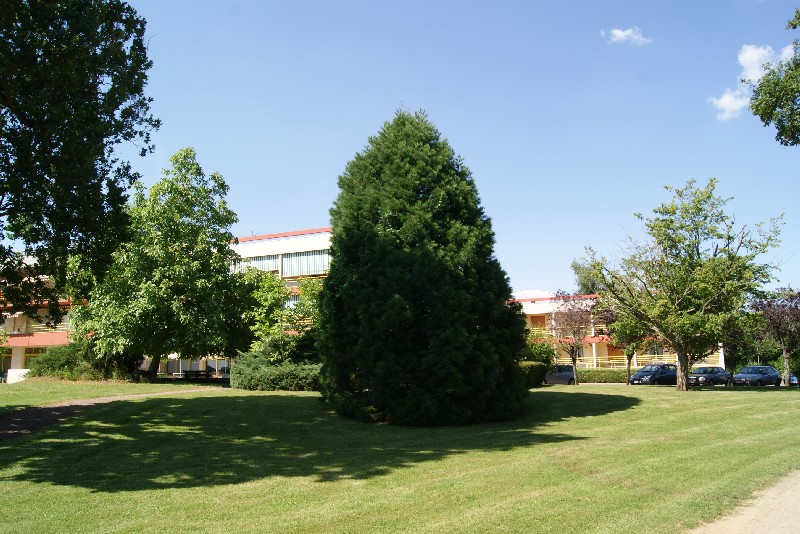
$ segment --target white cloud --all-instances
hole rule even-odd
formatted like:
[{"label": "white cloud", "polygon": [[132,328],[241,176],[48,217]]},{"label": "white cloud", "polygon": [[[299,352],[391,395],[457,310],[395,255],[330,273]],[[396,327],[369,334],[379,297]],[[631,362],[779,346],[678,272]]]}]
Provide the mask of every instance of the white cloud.
[{"label": "white cloud", "polygon": [[512,296],[517,299],[542,298],[554,297],[553,293],[547,291],[539,290],[521,290],[521,291],[512,292]]},{"label": "white cloud", "polygon": [[738,117],[743,109],[746,108],[749,102],[749,91],[744,87],[740,87],[735,90],[727,88],[720,97],[711,97],[707,99],[718,111],[717,115],[717,119],[723,121]]},{"label": "white cloud", "polygon": [[652,39],[644,37],[644,36],[639,28],[634,26],[634,27],[626,29],[612,29],[607,34],[605,30],[601,30],[601,36],[610,43],[624,43],[642,46],[651,43]]},{"label": "white cloud", "polygon": [[738,54],[738,61],[743,69],[741,73],[740,78],[756,82],[763,76],[764,72],[763,65],[768,62],[773,62],[775,58],[774,50],[769,46],[761,46],[749,45],[743,45]]},{"label": "white cloud", "polygon": [[780,54],[776,54],[773,48],[767,45],[763,46],[747,44],[741,47],[737,57],[738,62],[742,68],[739,78],[739,83],[736,89],[726,88],[721,96],[706,99],[717,111],[717,119],[723,121],[738,117],[743,109],[748,106],[750,95],[750,89],[742,83],[742,79],[756,84],[764,74],[764,64],[769,63],[773,64],[779,61],[785,61],[791,58],[795,52],[793,46],[789,45],[780,50]]}]

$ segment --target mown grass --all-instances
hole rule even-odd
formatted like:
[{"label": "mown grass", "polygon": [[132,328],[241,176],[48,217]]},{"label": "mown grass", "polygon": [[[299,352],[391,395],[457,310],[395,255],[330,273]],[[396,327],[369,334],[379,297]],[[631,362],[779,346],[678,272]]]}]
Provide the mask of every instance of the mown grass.
[{"label": "mown grass", "polygon": [[676,532],[728,511],[754,490],[773,482],[800,460],[800,438],[794,416],[800,407],[800,390],[719,388],[678,394],[672,387],[581,386],[546,387],[532,391],[523,417],[508,423],[452,428],[411,428],[362,424],[340,418],[327,409],[316,394],[247,392],[221,389],[113,403],[92,408],[63,425],[0,444],[0,492],[10,497],[0,518],[0,531],[7,532],[532,532]]},{"label": "mown grass", "polygon": [[40,406],[77,399],[90,399],[110,396],[175,391],[179,388],[197,388],[199,384],[190,382],[132,383],[121,381],[74,381],[46,378],[30,378],[25,381],[13,384],[0,384],[0,415],[8,411],[28,406]]}]

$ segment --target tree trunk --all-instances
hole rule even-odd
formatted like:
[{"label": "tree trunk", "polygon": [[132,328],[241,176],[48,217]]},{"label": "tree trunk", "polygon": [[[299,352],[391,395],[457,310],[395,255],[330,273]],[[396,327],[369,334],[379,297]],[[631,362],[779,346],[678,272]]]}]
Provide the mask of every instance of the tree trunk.
[{"label": "tree trunk", "polygon": [[629,354],[631,355],[626,355],[626,385],[630,385],[631,371],[631,367],[633,356],[633,354]]},{"label": "tree trunk", "polygon": [[679,391],[688,391],[688,382],[689,360],[688,354],[682,351],[677,351],[677,380],[676,389]]},{"label": "tree trunk", "polygon": [[791,371],[790,364],[790,360],[791,356],[785,345],[782,347],[783,353],[784,366],[783,381],[783,386],[791,386],[790,379],[790,375]]},{"label": "tree trunk", "polygon": [[573,371],[574,385],[579,385],[577,370],[577,355],[571,355],[571,359],[573,368]]},{"label": "tree trunk", "polygon": [[158,355],[152,356],[147,369],[144,373],[147,377],[153,379],[157,377],[158,372],[162,356],[160,354]]}]

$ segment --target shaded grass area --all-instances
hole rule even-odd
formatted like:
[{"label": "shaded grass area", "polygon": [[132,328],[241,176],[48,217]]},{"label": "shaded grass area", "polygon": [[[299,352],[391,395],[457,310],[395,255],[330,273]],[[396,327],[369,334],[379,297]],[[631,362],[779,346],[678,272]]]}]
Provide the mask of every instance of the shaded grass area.
[{"label": "shaded grass area", "polygon": [[0,491],[14,496],[14,514],[2,514],[0,530],[14,532],[49,531],[164,532],[171,531],[320,532],[486,532],[502,530],[514,532],[674,532],[724,512],[752,491],[772,481],[800,459],[800,438],[790,422],[800,405],[798,392],[785,390],[709,390],[681,394],[670,388],[610,386],[555,387],[532,391],[525,415],[516,421],[468,427],[410,428],[355,423],[332,414],[314,394],[265,393],[222,390],[121,402],[95,407],[64,424],[0,446]]}]

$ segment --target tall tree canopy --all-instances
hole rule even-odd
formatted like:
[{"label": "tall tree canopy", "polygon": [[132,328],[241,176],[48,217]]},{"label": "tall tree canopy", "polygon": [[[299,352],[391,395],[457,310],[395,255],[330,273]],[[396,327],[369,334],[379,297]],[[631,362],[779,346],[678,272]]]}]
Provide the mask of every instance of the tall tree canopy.
[{"label": "tall tree canopy", "polygon": [[512,417],[518,413],[527,388],[516,359],[525,349],[525,324],[518,304],[511,303],[510,282],[493,254],[494,237],[489,218],[484,214],[471,173],[423,113],[400,112],[350,161],[339,181],[340,193],[331,212],[332,233],[331,266],[321,294],[321,345],[323,358],[323,395],[339,412],[359,418],[415,425],[458,424]]},{"label": "tall tree canopy", "polygon": [[[773,123],[776,128],[776,140],[781,144],[787,146],[794,146],[800,144],[800,42],[796,38],[793,42],[794,52],[793,56],[774,65],[768,65],[765,73],[761,79],[756,82],[747,79],[753,90],[750,102],[750,109],[762,122],[766,127]],[[800,8],[798,8],[793,18],[788,22],[787,29],[800,29]]]},{"label": "tall tree canopy", "polygon": [[[50,301],[53,314],[58,315],[56,294],[63,289],[70,260],[100,276],[107,268],[111,253],[125,234],[127,223],[124,211],[128,189],[137,177],[128,163],[115,156],[115,147],[126,140],[138,144],[142,155],[152,149],[149,133],[160,125],[150,114],[150,99],[143,94],[151,62],[147,56],[144,38],[145,22],[130,6],[119,0],[4,0],[0,5],[0,215],[0,275],[3,304],[30,311],[36,303]],[[39,282],[44,275],[57,285],[54,291]],[[80,295],[88,289],[72,285]],[[34,264],[23,260],[23,254],[33,258]]]},{"label": "tall tree canopy", "polygon": [[724,325],[743,308],[746,298],[754,293],[770,278],[771,266],[757,262],[758,258],[777,242],[778,228],[775,219],[767,226],[759,225],[754,231],[746,226],[737,229],[734,219],[723,210],[728,200],[715,195],[716,180],[711,179],[705,187],[699,189],[692,180],[683,188],[666,187],[674,195],[671,201],[656,208],[652,219],[636,214],[645,223],[647,241],[643,243],[631,242],[618,267],[592,251],[593,263],[601,282],[603,302],[619,315],[638,323],[634,330],[666,345],[676,352],[678,363],[678,389],[687,390],[687,377],[691,364],[716,350],[722,339]]},{"label": "tall tree canopy", "polygon": [[570,267],[573,271],[577,288],[577,293],[581,295],[590,295],[599,293],[600,290],[599,281],[590,262],[584,258],[572,260]]},{"label": "tall tree canopy", "polygon": [[171,158],[172,168],[164,171],[164,177],[150,188],[148,195],[138,185],[129,209],[132,237],[114,253],[112,265],[104,280],[98,284],[87,306],[76,308],[75,318],[79,325],[78,334],[93,339],[98,355],[107,358],[122,358],[134,361],[148,355],[152,360],[148,371],[155,374],[162,356],[177,352],[185,357],[199,357],[212,354],[235,354],[236,349],[246,349],[252,339],[243,315],[247,312],[256,283],[231,273],[230,267],[236,256],[229,246],[234,238],[229,228],[238,220],[224,200],[229,187],[217,172],[207,177],[197,163],[193,149],[183,149]]}]

